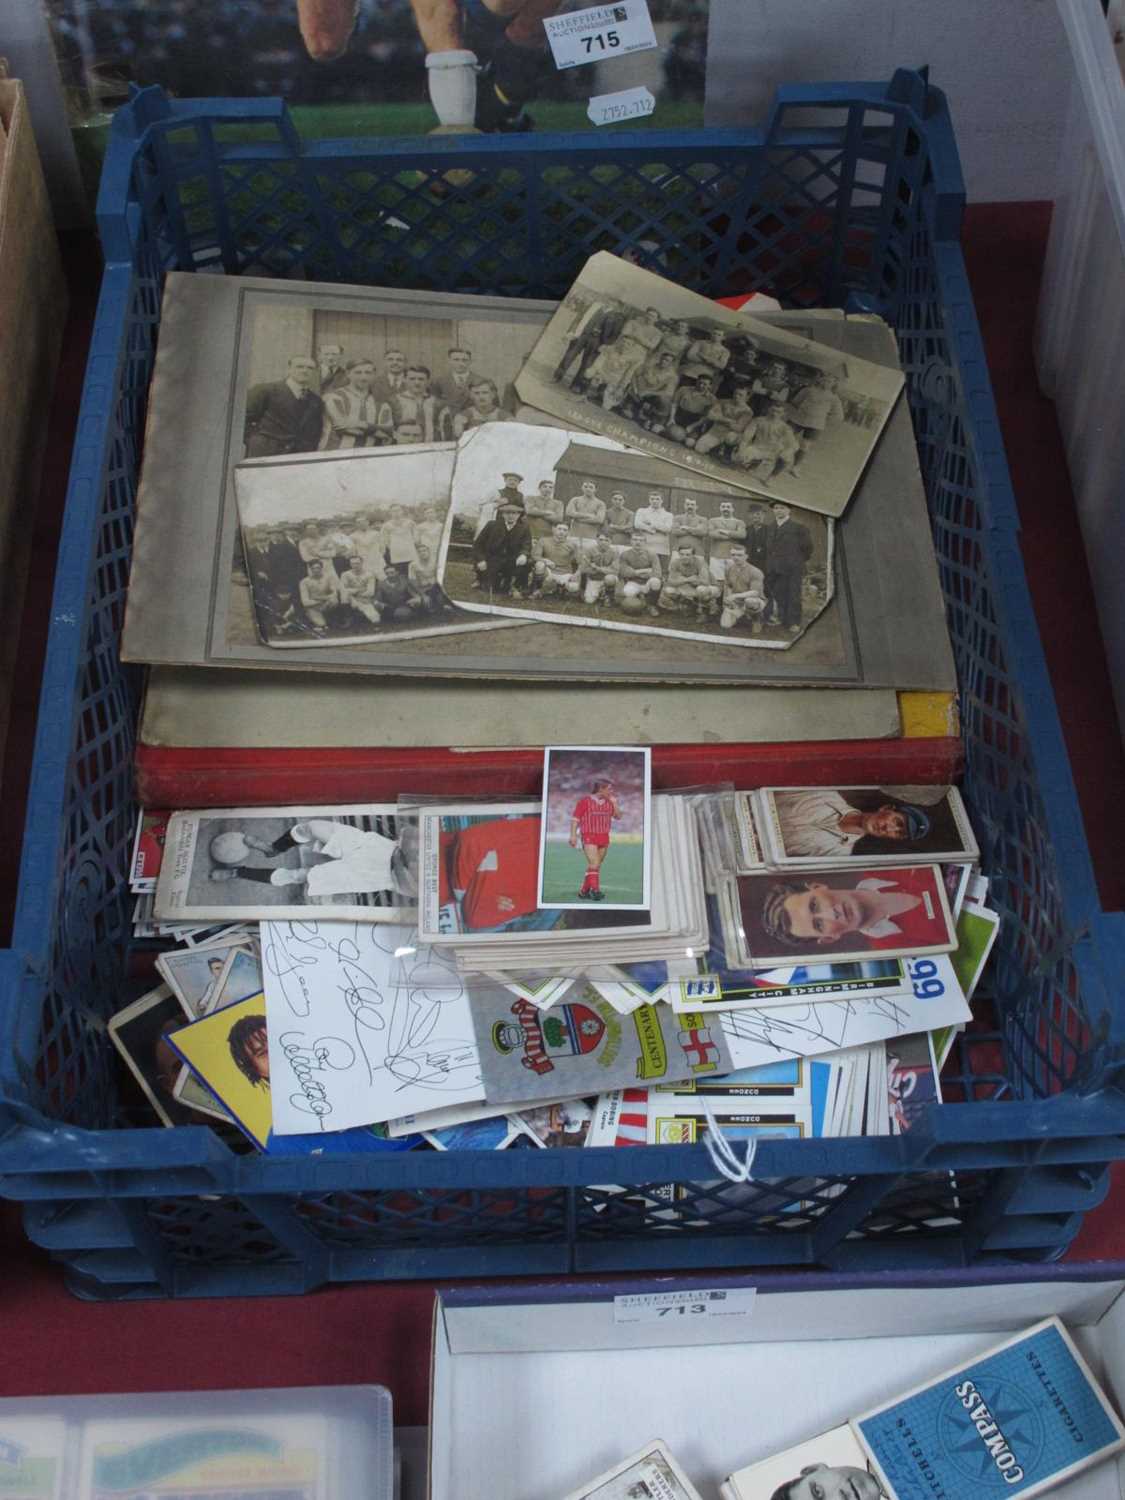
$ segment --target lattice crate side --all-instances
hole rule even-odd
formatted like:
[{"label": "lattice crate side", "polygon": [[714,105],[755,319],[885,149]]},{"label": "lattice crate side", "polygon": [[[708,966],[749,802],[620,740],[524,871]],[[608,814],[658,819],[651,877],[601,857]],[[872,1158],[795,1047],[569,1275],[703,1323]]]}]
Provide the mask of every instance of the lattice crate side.
[{"label": "lattice crate side", "polygon": [[492,1189],[459,1188],[338,1191],[300,1196],[294,1207],[300,1222],[328,1246],[353,1249],[443,1245],[475,1245],[531,1241],[563,1244],[567,1241],[567,1189],[560,1187],[515,1187]]}]

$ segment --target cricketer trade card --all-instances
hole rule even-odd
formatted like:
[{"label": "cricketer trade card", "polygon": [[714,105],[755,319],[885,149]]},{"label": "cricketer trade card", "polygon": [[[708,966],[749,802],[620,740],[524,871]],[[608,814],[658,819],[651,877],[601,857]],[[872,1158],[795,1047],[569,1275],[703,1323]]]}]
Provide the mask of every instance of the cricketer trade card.
[{"label": "cricketer trade card", "polygon": [[172,1034],[187,1023],[188,1013],[168,985],[162,984],[113,1016],[109,1023],[110,1037],[160,1120],[166,1126],[200,1123],[186,1104],[177,1100],[174,1091],[181,1069],[181,1061],[170,1039]]},{"label": "cricketer trade card", "polygon": [[[637,635],[785,653],[832,602],[835,587],[833,522],[812,511],[762,501],[734,488],[599,438],[546,426],[522,423],[481,427],[467,434],[459,443],[440,567],[441,586],[463,610],[553,625],[573,625]],[[637,641],[638,659],[657,644]],[[774,554],[767,587],[767,551]]]},{"label": "cricketer trade card", "polygon": [[1037,1495],[1125,1447],[1125,1428],[1059,1320],[1051,1318],[852,1422],[852,1428],[891,1500],[906,1500],[919,1493],[987,1497]]},{"label": "cricketer trade card", "polygon": [[563,1500],[700,1500],[699,1495],[665,1444],[658,1440],[654,1440],[619,1465],[589,1481],[566,1496]]},{"label": "cricketer trade card", "polygon": [[651,751],[646,747],[547,747],[544,757],[543,806],[540,829],[538,907],[576,910],[593,903],[606,910],[646,910],[650,904],[651,854]]},{"label": "cricketer trade card", "polygon": [[[328,1500],[329,1432],[327,1418],[304,1413],[264,1416],[257,1413],[240,1418],[236,1413],[230,1416],[208,1416],[195,1419],[169,1417],[95,1420],[85,1424],[82,1435],[78,1493],[85,1500],[217,1500],[251,1499]],[[232,1404],[237,1409],[237,1394],[232,1392]]]},{"label": "cricketer trade card", "polygon": [[732,1474],[721,1488],[722,1500],[772,1500],[776,1496],[792,1496],[799,1500],[885,1500],[889,1493],[869,1470],[866,1454],[848,1425],[843,1425],[759,1462],[747,1466]]},{"label": "cricketer trade card", "polygon": [[162,860],[169,816],[168,812],[143,809],[139,813],[130,869],[130,890],[137,894],[154,892]]},{"label": "cricketer trade card", "polygon": [[406,639],[485,629],[501,624],[456,608],[438,583],[438,554],[448,508],[456,448],[452,442],[257,460],[239,465],[233,474],[257,631],[264,644],[279,648],[357,645],[387,639]]},{"label": "cricketer trade card", "polygon": [[194,1022],[178,1031],[170,1041],[179,1058],[217,1098],[251,1141],[261,1149],[268,1149],[272,1124],[270,1093],[270,1064],[264,995],[257,994]]},{"label": "cricketer trade card", "polygon": [[940,870],[937,864],[888,869],[859,868],[825,874],[823,878],[786,879],[774,873],[738,877],[736,906],[739,928],[735,933],[740,963],[753,969],[769,968],[788,962],[861,961],[872,957],[895,958],[951,952],[956,946],[956,936]]},{"label": "cricketer trade card", "polygon": [[317,807],[236,808],[174,813],[170,821],[166,853],[155,897],[156,917],[174,921],[345,917],[368,922],[400,921],[413,916],[417,889],[417,829],[413,818],[400,818],[396,804]]},{"label": "cricketer trade card", "polygon": [[847,867],[854,861],[869,865],[908,865],[926,862],[972,861],[979,852],[960,793],[954,787],[767,787],[755,794],[755,806],[761,818],[770,863],[779,866],[810,867]]},{"label": "cricketer trade card", "polygon": [[68,1429],[65,1419],[56,1416],[21,1415],[0,1419],[0,1500],[62,1500]]},{"label": "cricketer trade card", "polygon": [[[590,258],[534,348],[515,384],[521,400],[572,427],[600,433],[701,475],[834,517],[843,513],[904,385],[903,372],[835,351],[774,324],[715,304],[696,293],[603,251]],[[607,323],[597,356],[588,366],[578,363],[575,352],[583,325],[612,313],[612,337]]]},{"label": "cricketer trade card", "polygon": [[675,1016],[667,1006],[642,1006],[624,1018],[589,986],[572,992],[574,997],[544,1013],[500,986],[472,983],[469,987],[485,1094],[490,1103],[555,1099],[562,1095],[584,1097],[631,1084],[672,1082],[727,1073],[733,1067],[720,1023],[709,1024],[699,1015]]},{"label": "cricketer trade card", "polygon": [[608,909],[599,902],[583,902],[580,908],[539,908],[540,803],[504,804],[482,814],[479,803],[461,804],[436,810],[422,808],[419,813],[421,884],[419,895],[419,929],[422,940],[434,942],[457,940],[459,945],[505,933],[555,932],[605,928],[643,931],[652,925],[648,911]]}]

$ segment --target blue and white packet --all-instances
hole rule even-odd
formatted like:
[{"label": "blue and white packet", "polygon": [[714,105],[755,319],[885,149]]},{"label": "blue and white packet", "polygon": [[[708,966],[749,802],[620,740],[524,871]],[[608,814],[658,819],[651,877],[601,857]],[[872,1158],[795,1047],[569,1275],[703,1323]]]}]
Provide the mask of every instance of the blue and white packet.
[{"label": "blue and white packet", "polygon": [[1058,1319],[1052,1317],[982,1355],[874,1411],[852,1420],[851,1427],[891,1500],[985,1500],[1001,1496],[1028,1497],[1041,1494],[1125,1447],[1125,1428]]}]

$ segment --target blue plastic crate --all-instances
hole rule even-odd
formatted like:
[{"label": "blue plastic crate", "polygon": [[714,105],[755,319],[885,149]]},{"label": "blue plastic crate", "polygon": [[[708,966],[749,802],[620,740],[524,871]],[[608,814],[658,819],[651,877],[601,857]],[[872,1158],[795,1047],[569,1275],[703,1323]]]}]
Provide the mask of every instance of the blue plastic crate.
[{"label": "blue plastic crate", "polygon": [[[279,101],[168,101],[158,89],[140,92],[115,118],[98,207],[107,263],[82,404],[55,590],[13,946],[0,954],[0,1193],[25,1202],[27,1232],[66,1263],[72,1288],[93,1297],[301,1292],[333,1280],[807,1263],[852,1273],[1057,1257],[1106,1188],[1107,1163],[1124,1155],[1125,921],[1101,910],[1021,563],[1016,513],[958,238],[964,191],[945,101],[922,74],[902,71],[889,83],[785,88],[763,130],[302,143]],[[116,661],[145,405],[165,269],[282,275],[467,292],[557,297],[596,249],[621,251],[712,296],[763,286],[797,307],[822,303],[882,313],[898,331],[961,682],[969,803],[1004,924],[991,971],[1001,1062],[901,1138],[761,1143],[752,1185],[718,1184],[700,1148],[407,1155],[289,1160],[234,1156],[209,1129],[123,1129],[105,1020],[120,1005],[128,939],[127,863],[134,820],[130,775],[138,681]],[[680,1216],[666,1213],[674,1183]]]}]

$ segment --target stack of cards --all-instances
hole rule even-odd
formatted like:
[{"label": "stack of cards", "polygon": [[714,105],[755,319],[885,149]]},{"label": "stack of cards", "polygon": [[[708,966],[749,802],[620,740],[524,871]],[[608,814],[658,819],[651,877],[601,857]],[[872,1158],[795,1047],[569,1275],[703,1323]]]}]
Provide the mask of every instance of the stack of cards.
[{"label": "stack of cards", "polygon": [[[543,820],[540,804],[531,802],[491,805],[464,803],[418,810],[421,881],[418,914],[419,940],[451,951],[464,972],[571,973],[614,963],[676,958],[703,953],[708,941],[700,852],[689,807],[681,797],[656,796],[644,841],[651,839],[651,898],[648,905],[582,897],[585,859],[578,860],[566,904],[541,906],[539,898]],[[638,864],[639,852],[634,844],[616,848],[611,834],[606,834],[608,845],[590,846],[605,851],[598,870],[601,894],[609,894],[616,863]],[[562,878],[555,875],[549,841],[545,876],[561,891]]]}]

